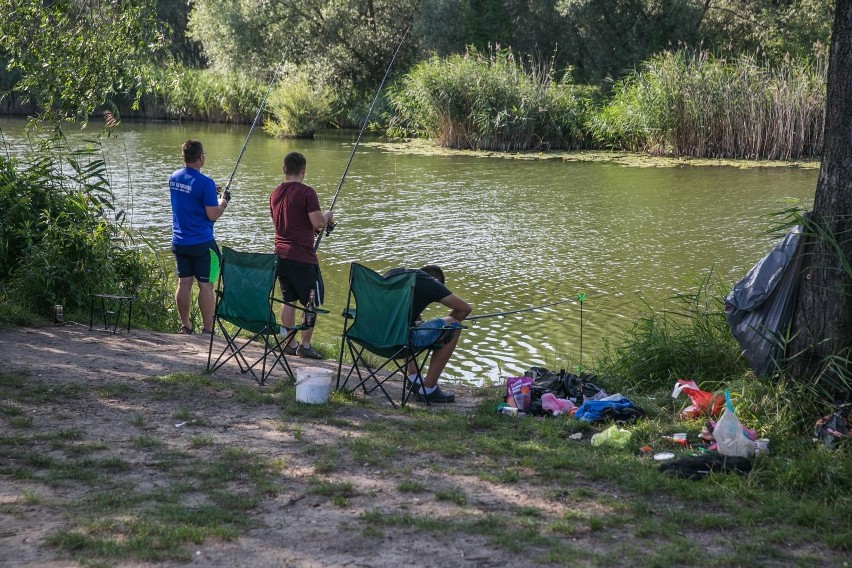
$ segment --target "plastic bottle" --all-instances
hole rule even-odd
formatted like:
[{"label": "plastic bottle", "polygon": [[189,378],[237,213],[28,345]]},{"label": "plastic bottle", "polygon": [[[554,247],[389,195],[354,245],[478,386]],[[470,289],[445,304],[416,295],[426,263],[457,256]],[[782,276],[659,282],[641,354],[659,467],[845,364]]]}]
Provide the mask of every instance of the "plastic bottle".
[{"label": "plastic bottle", "polygon": [[310,292],[309,300],[303,313],[302,321],[302,325],[307,328],[311,328],[315,327],[316,317],[315,291],[312,289]]}]

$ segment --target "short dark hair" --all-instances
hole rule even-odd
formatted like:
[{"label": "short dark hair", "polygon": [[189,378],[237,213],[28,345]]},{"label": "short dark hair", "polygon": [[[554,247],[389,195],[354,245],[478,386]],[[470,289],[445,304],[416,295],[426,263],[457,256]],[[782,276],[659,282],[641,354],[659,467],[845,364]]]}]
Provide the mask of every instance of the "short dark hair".
[{"label": "short dark hair", "polygon": [[286,175],[298,175],[306,166],[306,158],[300,152],[289,152],[284,159],[284,170]]},{"label": "short dark hair", "polygon": [[425,265],[419,269],[425,272],[436,279],[442,284],[446,283],[445,282],[445,278],[443,270],[438,265]]},{"label": "short dark hair", "polygon": [[199,160],[204,152],[202,143],[200,141],[193,139],[189,139],[181,146],[184,163],[193,163]]}]

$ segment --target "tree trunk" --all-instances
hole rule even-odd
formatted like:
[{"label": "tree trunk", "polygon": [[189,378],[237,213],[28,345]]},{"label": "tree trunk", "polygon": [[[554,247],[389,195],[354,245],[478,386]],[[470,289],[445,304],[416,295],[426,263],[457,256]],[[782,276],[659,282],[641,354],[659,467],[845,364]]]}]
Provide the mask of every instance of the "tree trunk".
[{"label": "tree trunk", "polygon": [[[805,228],[807,239],[797,307],[793,320],[793,340],[787,353],[793,357],[787,369],[794,378],[804,381],[827,379],[832,382],[844,376],[849,378],[852,343],[852,200],[852,0],[837,0],[830,55],[824,134],[825,143],[813,209]],[[844,364],[826,366],[832,356],[840,356],[848,361]]]}]

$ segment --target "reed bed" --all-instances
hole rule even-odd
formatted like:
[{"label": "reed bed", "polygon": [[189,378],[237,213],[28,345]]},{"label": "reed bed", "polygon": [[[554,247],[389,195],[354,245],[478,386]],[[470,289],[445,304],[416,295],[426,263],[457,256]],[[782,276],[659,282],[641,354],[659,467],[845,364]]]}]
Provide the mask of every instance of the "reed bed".
[{"label": "reed bed", "polygon": [[508,50],[494,50],[486,55],[470,48],[467,53],[442,58],[435,56],[416,65],[401,81],[391,88],[389,96],[395,115],[391,120],[389,134],[396,136],[428,137],[447,148],[507,151],[577,147],[582,140],[582,104],[567,72],[559,79],[553,62],[521,57]]},{"label": "reed bed", "polygon": [[174,120],[202,121],[216,123],[251,123],[266,89],[264,83],[254,78],[237,73],[225,72],[209,69],[200,70],[179,67],[166,70],[152,70],[153,78],[152,92],[143,98],[138,113],[146,117]]},{"label": "reed bed", "polygon": [[611,102],[589,120],[588,127],[595,142],[606,147],[688,157],[792,160],[817,157],[822,152],[826,73],[827,69],[824,59],[811,63],[787,60],[775,66],[763,65],[752,56],[741,56],[730,61],[702,51],[681,50],[659,54],[645,63],[644,68],[616,85]]}]

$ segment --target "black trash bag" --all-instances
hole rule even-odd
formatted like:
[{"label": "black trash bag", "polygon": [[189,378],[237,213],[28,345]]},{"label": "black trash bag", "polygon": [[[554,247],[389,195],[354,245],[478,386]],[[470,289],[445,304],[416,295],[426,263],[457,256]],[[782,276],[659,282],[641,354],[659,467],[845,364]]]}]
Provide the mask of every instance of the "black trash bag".
[{"label": "black trash bag", "polygon": [[533,367],[525,372],[525,376],[534,378],[533,393],[540,389],[539,397],[546,392],[551,392],[558,398],[567,399],[579,406],[583,401],[585,397],[591,397],[603,391],[592,382],[596,378],[595,375],[584,373],[578,376],[561,369],[558,373],[542,367]]},{"label": "black trash bag", "polygon": [[735,285],[726,299],[725,313],[730,329],[743,350],[743,355],[757,377],[763,377],[774,370],[782,353],[784,332],[789,323],[795,308],[799,276],[803,258],[802,249],[801,226],[796,226]]},{"label": "black trash bag", "polygon": [[747,474],[751,471],[752,465],[749,459],[735,456],[727,456],[716,453],[711,453],[698,456],[691,456],[664,463],[658,467],[661,472],[680,478],[694,480],[701,480],[712,472],[717,472]]}]

